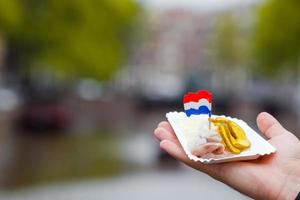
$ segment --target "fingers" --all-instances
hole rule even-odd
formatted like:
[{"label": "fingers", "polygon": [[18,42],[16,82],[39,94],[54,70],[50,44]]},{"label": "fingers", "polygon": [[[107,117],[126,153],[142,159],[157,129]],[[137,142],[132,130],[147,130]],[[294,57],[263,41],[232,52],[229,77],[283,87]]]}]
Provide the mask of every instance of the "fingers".
[{"label": "fingers", "polygon": [[168,122],[161,122],[156,129],[155,128],[154,134],[157,139],[161,141],[164,140],[169,140],[177,144],[179,144],[178,140],[173,130]]},{"label": "fingers", "polygon": [[176,159],[195,169],[199,170],[217,179],[221,179],[224,175],[226,171],[220,170],[225,165],[209,165],[194,161],[189,159],[186,155],[184,151],[181,146],[168,140],[164,140],[160,143],[160,147],[170,155]]},{"label": "fingers", "polygon": [[159,123],[158,126],[159,127],[165,128],[167,131],[172,132],[173,132],[173,129],[170,124],[166,121],[163,121]]},{"label": "fingers", "polygon": [[170,155],[176,159],[194,168],[203,171],[208,167],[206,165],[201,163],[197,163],[189,159],[185,153],[178,140],[173,130],[168,122],[161,122],[158,126],[158,127],[154,132],[155,136],[160,140],[161,140],[160,145],[160,147]]},{"label": "fingers", "polygon": [[171,141],[165,140],[164,140],[160,143],[160,147],[170,155],[176,159],[184,163],[189,166],[199,170],[207,173],[208,169],[208,166],[204,164],[197,162],[195,162],[189,159],[180,145],[181,144],[177,144]]},{"label": "fingers", "polygon": [[263,112],[259,114],[257,118],[257,123],[258,127],[263,134],[268,138],[270,139],[274,137],[282,134],[287,133],[287,132],[275,118],[271,115],[265,112]]},{"label": "fingers", "polygon": [[161,148],[173,157],[185,163],[189,162],[189,160],[186,155],[184,151],[181,146],[171,141],[167,140],[163,140],[162,142],[161,140],[160,146]]},{"label": "fingers", "polygon": [[167,140],[164,140],[160,142],[160,147],[170,155],[176,159],[196,169],[201,170],[200,167],[202,165],[204,165],[205,164],[197,163],[193,161],[188,158],[180,144],[177,144],[171,141]]}]

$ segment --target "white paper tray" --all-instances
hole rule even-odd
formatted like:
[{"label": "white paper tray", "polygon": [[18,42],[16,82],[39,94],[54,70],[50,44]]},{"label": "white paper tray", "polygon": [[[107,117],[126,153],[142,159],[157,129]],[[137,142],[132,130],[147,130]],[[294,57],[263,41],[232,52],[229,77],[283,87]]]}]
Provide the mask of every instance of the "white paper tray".
[{"label": "white paper tray", "polygon": [[[268,155],[275,152],[276,150],[270,143],[263,138],[243,121],[238,119],[225,116],[220,117],[225,117],[233,121],[239,125],[245,132],[248,139],[251,143],[251,147],[237,155],[231,154],[230,153],[219,156],[213,156],[206,158],[200,158],[194,155],[188,150],[187,145],[187,141],[180,127],[177,122],[183,117],[187,117],[184,112],[178,112],[170,112],[166,114],[166,116],[172,127],[187,156],[192,160],[197,161],[204,163],[218,163],[235,161],[248,160],[252,160],[264,155]],[[214,115],[211,117],[218,117],[220,116]]]}]

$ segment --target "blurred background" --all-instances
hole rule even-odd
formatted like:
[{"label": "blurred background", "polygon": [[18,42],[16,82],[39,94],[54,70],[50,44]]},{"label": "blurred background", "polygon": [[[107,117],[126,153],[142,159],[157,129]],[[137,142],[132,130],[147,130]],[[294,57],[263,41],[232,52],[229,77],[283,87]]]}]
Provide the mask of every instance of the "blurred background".
[{"label": "blurred background", "polygon": [[285,127],[299,137],[300,117],[300,0],[294,0],[185,0],[84,0],[0,0],[0,199],[78,199],[176,199],[200,197],[214,199],[246,199],[248,198],[201,173],[185,167],[162,152],[152,135],[157,123],[165,119],[165,113],[172,110],[182,111],[182,95],[188,91],[207,89],[213,92],[213,113],[230,115],[245,120],[256,130],[255,118],[260,111],[267,111],[275,115]]}]

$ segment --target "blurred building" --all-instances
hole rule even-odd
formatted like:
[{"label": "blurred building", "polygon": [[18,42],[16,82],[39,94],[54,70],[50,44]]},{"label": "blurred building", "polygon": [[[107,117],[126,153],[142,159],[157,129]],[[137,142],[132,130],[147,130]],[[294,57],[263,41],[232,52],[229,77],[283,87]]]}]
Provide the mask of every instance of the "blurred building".
[{"label": "blurred building", "polygon": [[[228,107],[238,113],[231,113],[226,109],[221,109],[220,112],[237,115],[250,120],[254,119],[256,115],[259,111],[266,110],[276,115],[284,115],[285,119],[290,120],[295,118],[295,111],[283,101],[283,97],[290,97],[295,100],[295,81],[284,75],[280,77],[280,81],[276,80],[269,80],[254,73],[249,67],[252,61],[248,59],[234,67],[224,65],[222,62],[217,63],[214,59],[215,49],[210,48],[211,43],[222,40],[216,32],[216,27],[218,22],[222,21],[224,16],[228,15],[232,16],[241,30],[238,34],[240,34],[242,40],[247,40],[248,35],[253,31],[252,25],[255,20],[255,10],[257,6],[257,2],[232,8],[211,10],[203,10],[199,11],[191,9],[147,9],[147,19],[143,21],[143,39],[134,45],[134,50],[129,63],[117,76],[116,86],[128,94],[132,94],[145,101],[148,107],[150,102],[158,102],[154,105],[160,105],[165,101],[167,106],[174,102],[180,106],[182,95],[187,91],[194,91],[203,88],[213,91],[215,97],[215,104],[217,108]],[[295,101],[291,100],[291,105],[296,105]],[[289,113],[288,119],[284,113]]]},{"label": "blurred building", "polygon": [[[148,20],[144,26],[144,39],[142,42],[135,44],[135,50],[129,65],[117,78],[125,90],[129,88],[137,93],[141,96],[146,96],[147,98],[168,99],[179,99],[184,92],[188,90],[194,90],[200,88],[214,89],[216,93],[228,93],[229,90],[238,86],[243,87],[248,80],[247,72],[244,67],[239,72],[239,76],[227,70],[225,73],[220,73],[220,67],[210,61],[210,57],[209,42],[214,39],[216,22],[224,12],[228,12],[228,10],[211,10],[198,12],[194,10],[178,9],[173,9],[169,10],[148,10]],[[230,11],[241,21],[248,25],[251,18],[251,11],[252,7],[243,7],[241,10],[237,9]]]}]

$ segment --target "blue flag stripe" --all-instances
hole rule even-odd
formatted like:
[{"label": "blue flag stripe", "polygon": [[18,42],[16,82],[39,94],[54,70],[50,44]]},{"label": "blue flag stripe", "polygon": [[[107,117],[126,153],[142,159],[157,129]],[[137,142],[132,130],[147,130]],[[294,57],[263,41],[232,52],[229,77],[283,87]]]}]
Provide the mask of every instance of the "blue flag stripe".
[{"label": "blue flag stripe", "polygon": [[185,112],[188,117],[192,115],[208,114],[210,115],[208,116],[211,116],[211,112],[207,106],[201,106],[197,109],[191,109],[185,110]]}]

